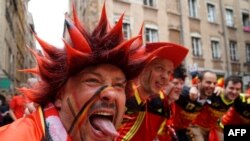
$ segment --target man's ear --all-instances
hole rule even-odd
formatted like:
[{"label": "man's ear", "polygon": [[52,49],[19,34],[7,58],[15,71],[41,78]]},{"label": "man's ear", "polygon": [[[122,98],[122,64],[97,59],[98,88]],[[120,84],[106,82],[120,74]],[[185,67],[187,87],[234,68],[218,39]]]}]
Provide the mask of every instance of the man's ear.
[{"label": "man's ear", "polygon": [[56,108],[61,109],[62,105],[63,93],[63,89],[60,89],[57,94],[56,97],[55,103],[54,104]]},{"label": "man's ear", "polygon": [[62,100],[57,98],[58,99],[56,99],[54,104],[57,109],[61,109],[62,105]]}]

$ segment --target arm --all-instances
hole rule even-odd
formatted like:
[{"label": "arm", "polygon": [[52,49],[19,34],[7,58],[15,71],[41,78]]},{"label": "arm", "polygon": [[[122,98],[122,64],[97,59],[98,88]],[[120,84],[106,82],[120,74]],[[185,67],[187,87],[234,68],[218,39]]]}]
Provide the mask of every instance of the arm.
[{"label": "arm", "polygon": [[194,87],[194,86],[190,88],[189,92],[189,96],[190,100],[195,101],[199,98],[200,94],[197,88],[198,87]]},{"label": "arm", "polygon": [[9,112],[10,116],[14,121],[17,120],[17,119],[12,109],[10,109]]}]

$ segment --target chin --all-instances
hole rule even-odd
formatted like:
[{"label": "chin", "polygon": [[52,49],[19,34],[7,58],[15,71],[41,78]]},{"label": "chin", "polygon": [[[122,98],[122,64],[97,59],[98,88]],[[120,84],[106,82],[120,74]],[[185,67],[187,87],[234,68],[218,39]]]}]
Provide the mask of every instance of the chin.
[{"label": "chin", "polygon": [[212,96],[213,93],[211,92],[207,93],[206,92],[206,96]]},{"label": "chin", "polygon": [[179,98],[179,95],[174,97],[174,98],[176,102]]}]

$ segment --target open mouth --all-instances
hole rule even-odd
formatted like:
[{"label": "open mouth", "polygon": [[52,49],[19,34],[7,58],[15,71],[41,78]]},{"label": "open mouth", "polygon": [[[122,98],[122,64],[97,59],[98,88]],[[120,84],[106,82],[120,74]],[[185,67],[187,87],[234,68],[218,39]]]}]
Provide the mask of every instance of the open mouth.
[{"label": "open mouth", "polygon": [[156,81],[158,82],[155,82],[156,87],[159,89],[163,87],[164,85],[164,83],[160,82]]},{"label": "open mouth", "polygon": [[110,113],[106,112],[97,112],[92,114],[91,114],[89,118],[90,123],[94,130],[95,130],[99,133],[101,133],[106,136],[108,136],[115,137],[119,135],[115,127],[114,122],[115,118],[114,120],[114,115]]}]

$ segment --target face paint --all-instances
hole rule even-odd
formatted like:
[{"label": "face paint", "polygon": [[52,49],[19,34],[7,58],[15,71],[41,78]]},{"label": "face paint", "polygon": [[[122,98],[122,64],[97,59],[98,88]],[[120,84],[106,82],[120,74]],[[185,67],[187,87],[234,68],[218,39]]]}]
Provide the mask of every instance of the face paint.
[{"label": "face paint", "polygon": [[[71,134],[74,130],[79,130],[80,126],[74,126],[77,125],[81,125],[82,121],[86,119],[87,118],[87,114],[89,110],[93,103],[95,103],[98,99],[99,98],[98,95],[100,95],[100,94],[104,89],[108,87],[109,86],[105,86],[101,87],[99,90],[98,89],[95,93],[82,107],[78,113],[75,117],[73,122],[72,123],[68,132],[69,133]],[[68,103],[70,108],[71,104],[72,105],[71,103]],[[70,102],[69,99],[68,101]]]}]

